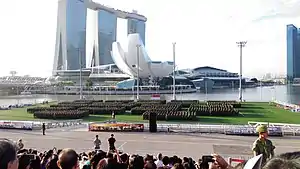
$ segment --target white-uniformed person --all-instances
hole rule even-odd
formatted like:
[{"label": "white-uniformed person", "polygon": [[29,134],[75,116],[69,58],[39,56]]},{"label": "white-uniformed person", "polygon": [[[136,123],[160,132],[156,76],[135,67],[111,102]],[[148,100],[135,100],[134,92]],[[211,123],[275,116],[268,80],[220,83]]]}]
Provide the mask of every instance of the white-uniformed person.
[{"label": "white-uniformed person", "polygon": [[96,137],[94,141],[94,144],[95,150],[100,150],[101,141],[98,136],[97,134]]}]

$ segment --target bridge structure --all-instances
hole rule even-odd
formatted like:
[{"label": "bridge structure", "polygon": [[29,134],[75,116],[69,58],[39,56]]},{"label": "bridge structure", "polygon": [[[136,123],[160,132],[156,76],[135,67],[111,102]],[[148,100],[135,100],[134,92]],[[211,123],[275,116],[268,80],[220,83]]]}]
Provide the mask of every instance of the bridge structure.
[{"label": "bridge structure", "polygon": [[48,83],[46,82],[46,78],[37,77],[19,76],[3,76],[5,77],[0,77],[0,90],[8,92],[11,92],[16,94],[20,94],[25,91],[25,92],[33,89],[40,90],[41,90],[47,86],[48,86]]},{"label": "bridge structure", "polygon": [[45,82],[46,78],[36,77],[18,76],[3,76],[5,77],[0,77],[0,87],[23,87],[27,85],[41,85],[45,84]]}]

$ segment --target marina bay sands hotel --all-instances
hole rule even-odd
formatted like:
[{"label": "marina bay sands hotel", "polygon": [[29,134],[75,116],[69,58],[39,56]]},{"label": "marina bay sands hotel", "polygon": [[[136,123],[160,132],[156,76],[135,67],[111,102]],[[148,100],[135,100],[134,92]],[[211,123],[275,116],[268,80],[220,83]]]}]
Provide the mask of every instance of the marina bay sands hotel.
[{"label": "marina bay sands hotel", "polygon": [[111,56],[112,44],[114,42],[121,38],[127,38],[127,34],[138,33],[144,45],[145,43],[145,24],[147,18],[137,13],[137,11],[127,12],[105,6],[92,1],[93,0],[59,0],[58,3],[57,29],[56,38],[53,72],[57,71],[78,70],[80,67],[85,68],[102,65],[113,64],[113,61]]}]

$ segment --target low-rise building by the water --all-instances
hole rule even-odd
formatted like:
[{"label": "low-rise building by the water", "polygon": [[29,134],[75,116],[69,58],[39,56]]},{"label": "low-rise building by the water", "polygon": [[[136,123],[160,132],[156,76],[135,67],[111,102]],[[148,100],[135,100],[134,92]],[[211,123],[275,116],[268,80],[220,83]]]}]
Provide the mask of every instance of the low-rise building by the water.
[{"label": "low-rise building by the water", "polygon": [[[203,66],[205,67],[199,67],[192,69],[189,71],[177,71],[180,75],[192,80],[195,85],[197,89],[203,90],[207,90],[209,91],[213,89],[234,88],[240,87],[239,86],[239,77],[238,73],[233,73],[226,70],[216,68],[208,66]],[[245,86],[246,82],[244,78],[242,80],[242,85]]]}]

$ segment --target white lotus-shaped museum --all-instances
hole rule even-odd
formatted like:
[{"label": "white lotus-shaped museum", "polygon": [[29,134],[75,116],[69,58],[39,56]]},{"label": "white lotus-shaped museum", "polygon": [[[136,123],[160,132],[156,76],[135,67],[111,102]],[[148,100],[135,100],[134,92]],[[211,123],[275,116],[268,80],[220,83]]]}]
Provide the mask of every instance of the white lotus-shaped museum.
[{"label": "white lotus-shaped museum", "polygon": [[[146,78],[150,76],[155,77],[164,77],[169,75],[173,70],[173,62],[169,62],[153,61],[151,60],[145,50],[145,48],[140,38],[139,34],[129,34],[128,36],[127,49],[124,50],[121,46],[119,42],[114,42],[112,45],[112,49],[111,54],[114,61],[117,66],[123,73],[128,74],[128,75],[133,77],[137,77],[137,73],[138,67],[137,65],[139,65],[139,76],[141,78]],[[137,57],[139,51],[139,64],[137,62]]]}]

